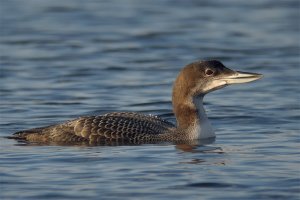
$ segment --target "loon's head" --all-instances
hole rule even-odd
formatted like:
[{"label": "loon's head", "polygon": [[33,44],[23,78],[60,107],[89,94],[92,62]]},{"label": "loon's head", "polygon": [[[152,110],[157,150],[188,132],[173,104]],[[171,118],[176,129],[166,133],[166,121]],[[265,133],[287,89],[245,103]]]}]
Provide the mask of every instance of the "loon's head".
[{"label": "loon's head", "polygon": [[224,66],[221,62],[214,60],[202,61],[192,63],[186,66],[181,70],[174,83],[172,96],[173,110],[176,117],[178,127],[182,130],[186,130],[190,138],[203,138],[214,137],[215,135],[205,113],[202,100],[205,95],[210,92],[224,87],[228,85],[249,82],[256,80],[262,77],[262,75],[254,73],[235,71]]},{"label": "loon's head", "polygon": [[181,95],[188,97],[203,96],[208,93],[215,90],[222,88],[228,85],[234,84],[251,82],[261,78],[262,76],[261,74],[245,72],[237,71],[232,70],[224,66],[220,61],[214,60],[207,61],[200,61],[192,63],[184,67],[179,74],[175,82],[174,87],[176,87],[173,92],[178,93],[178,92],[182,93]]}]

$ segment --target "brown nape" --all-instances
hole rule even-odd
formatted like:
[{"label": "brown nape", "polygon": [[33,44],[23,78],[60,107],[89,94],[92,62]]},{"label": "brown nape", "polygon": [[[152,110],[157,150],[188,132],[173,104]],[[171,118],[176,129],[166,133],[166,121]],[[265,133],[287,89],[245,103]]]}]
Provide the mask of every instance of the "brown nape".
[{"label": "brown nape", "polygon": [[189,127],[191,127],[191,125],[196,123],[197,117],[197,112],[196,108],[191,107],[184,105],[179,105],[176,107],[176,111],[174,110],[176,116],[177,121],[177,127],[181,130],[188,130]]},{"label": "brown nape", "polygon": [[181,70],[174,83],[173,88],[172,100],[173,106],[173,111],[175,115],[177,120],[177,124],[178,128],[183,129],[187,129],[192,124],[189,124],[197,119],[197,111],[195,106],[193,102],[193,96],[195,96],[201,91],[197,91],[196,88],[197,84],[199,84],[199,77],[202,77],[201,71],[199,71],[197,67],[197,63],[192,63]]}]

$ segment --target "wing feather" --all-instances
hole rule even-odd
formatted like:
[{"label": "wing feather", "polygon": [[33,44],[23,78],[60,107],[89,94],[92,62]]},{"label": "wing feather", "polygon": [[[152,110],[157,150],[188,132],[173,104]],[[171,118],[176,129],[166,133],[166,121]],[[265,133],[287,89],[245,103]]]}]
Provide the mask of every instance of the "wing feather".
[{"label": "wing feather", "polygon": [[110,113],[105,115],[95,116],[82,117],[77,120],[74,127],[74,131],[76,135],[86,138],[90,138],[115,139],[136,139],[144,137],[151,137],[151,135],[156,135],[164,133],[170,129],[174,128],[174,125],[156,116],[139,114],[139,113],[122,112],[120,113]]}]

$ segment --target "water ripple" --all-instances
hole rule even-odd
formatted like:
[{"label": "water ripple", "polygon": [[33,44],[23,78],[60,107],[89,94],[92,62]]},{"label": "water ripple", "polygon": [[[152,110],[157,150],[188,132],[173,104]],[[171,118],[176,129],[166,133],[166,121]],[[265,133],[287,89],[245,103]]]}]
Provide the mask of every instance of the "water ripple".
[{"label": "water ripple", "polygon": [[[2,0],[0,8],[1,35],[0,40],[0,144],[1,148],[0,169],[1,199],[200,199],[299,199],[299,114],[299,42],[299,2],[295,0],[277,1],[262,0],[244,1],[162,1],[156,0],[142,3],[138,0],[82,1],[77,0],[27,1]],[[16,131],[56,123],[83,115],[103,114],[116,111],[133,111],[157,115],[171,122],[176,123],[171,104],[172,84],[179,70],[186,64],[198,59],[220,59],[227,66],[233,69],[263,73],[264,79],[251,84],[228,87],[208,95],[204,98],[206,110],[216,132],[217,139],[189,144],[165,144],[110,146],[68,145],[64,146],[20,143],[4,138]]]}]

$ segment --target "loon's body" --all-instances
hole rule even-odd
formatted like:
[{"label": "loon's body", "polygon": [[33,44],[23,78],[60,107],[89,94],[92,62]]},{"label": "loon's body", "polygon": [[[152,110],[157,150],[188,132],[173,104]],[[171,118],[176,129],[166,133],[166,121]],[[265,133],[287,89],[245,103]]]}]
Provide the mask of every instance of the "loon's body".
[{"label": "loon's body", "polygon": [[126,112],[118,112],[97,116],[87,116],[65,122],[60,124],[37,128],[16,132],[12,138],[24,140],[31,142],[48,143],[48,142],[67,143],[75,143],[82,142],[95,143],[118,142],[139,143],[168,142],[183,141],[199,139],[203,139],[215,137],[215,134],[207,117],[203,105],[203,99],[204,95],[212,91],[226,86],[230,84],[250,82],[258,79],[263,76],[259,74],[234,71],[227,68],[219,61],[212,60],[210,61],[201,61],[189,64],[182,69],[174,83],[172,99],[173,109],[177,122],[177,126],[156,116],[148,115],[144,115],[140,113]]}]

